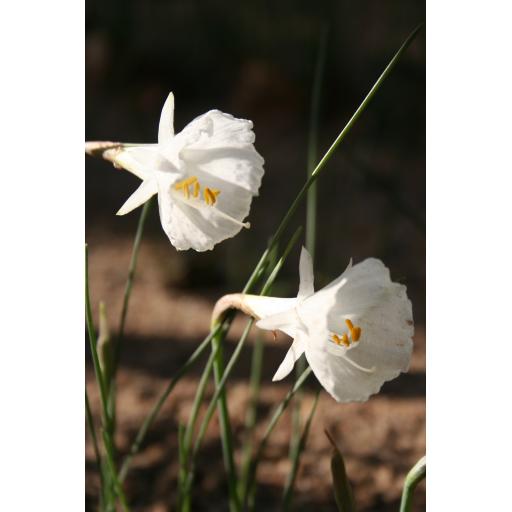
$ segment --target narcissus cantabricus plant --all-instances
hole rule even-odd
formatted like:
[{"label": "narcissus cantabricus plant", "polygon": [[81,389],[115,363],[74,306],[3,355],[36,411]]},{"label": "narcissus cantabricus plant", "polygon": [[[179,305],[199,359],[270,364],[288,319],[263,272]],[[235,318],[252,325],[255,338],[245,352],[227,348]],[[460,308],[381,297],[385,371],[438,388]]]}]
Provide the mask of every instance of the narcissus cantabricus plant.
[{"label": "narcissus cantabricus plant", "polygon": [[119,210],[118,215],[128,214],[157,193],[161,224],[171,243],[179,250],[193,249],[197,251],[211,250],[217,243],[234,236],[244,227],[251,227],[245,219],[249,213],[252,198],[257,195],[264,172],[264,161],[254,147],[255,138],[252,121],[237,118],[217,110],[212,110],[194,119],[179,134],[174,134],[174,98],[171,92],[164,105],[159,123],[158,144],[133,144],[102,142],[86,142],[86,152],[92,155],[99,155],[112,162],[117,167],[125,169],[141,179],[142,183]]},{"label": "narcissus cantabricus plant", "polygon": [[383,383],[408,370],[413,346],[412,336],[414,332],[411,301],[407,297],[405,286],[391,281],[389,271],[379,259],[369,258],[355,265],[350,264],[340,277],[315,293],[312,260],[307,250],[302,248],[299,267],[300,283],[297,298],[280,298],[240,294],[227,295],[218,301],[213,313],[214,320],[220,318],[226,309],[237,308],[258,319],[257,327],[273,331],[280,330],[294,339],[284,359],[273,377],[274,381],[281,380],[290,373],[299,357],[304,354],[317,379],[337,402],[365,401],[379,391]]}]

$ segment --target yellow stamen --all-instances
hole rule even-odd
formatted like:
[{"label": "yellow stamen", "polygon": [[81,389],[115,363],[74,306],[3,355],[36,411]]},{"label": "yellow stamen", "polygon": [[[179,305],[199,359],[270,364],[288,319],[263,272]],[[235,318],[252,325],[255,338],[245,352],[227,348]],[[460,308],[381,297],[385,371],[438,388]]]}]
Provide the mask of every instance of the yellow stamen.
[{"label": "yellow stamen", "polygon": [[215,196],[210,188],[206,187],[205,186],[204,193],[204,197],[207,204],[211,205],[215,204],[216,200],[216,196]]},{"label": "yellow stamen", "polygon": [[334,333],[330,336],[332,336],[332,341],[338,345],[340,345],[342,342],[340,338]]},{"label": "yellow stamen", "polygon": [[351,346],[350,345],[350,342],[346,333],[343,333],[342,337],[341,338],[341,342],[347,347]]},{"label": "yellow stamen", "polygon": [[198,181],[197,177],[196,176],[192,176],[184,180],[183,181],[183,185],[187,187],[190,185],[191,185]]},{"label": "yellow stamen", "polygon": [[[183,193],[186,199],[190,199],[191,194],[193,198],[199,198],[201,190],[201,185],[197,177],[198,176],[191,176],[174,184],[174,190],[182,190]],[[204,187],[203,192],[203,199],[206,204],[210,206],[214,205],[217,201],[217,198],[221,192],[221,190],[207,187]],[[192,191],[189,189],[192,185]],[[249,227],[248,224],[243,226]]]},{"label": "yellow stamen", "polygon": [[356,342],[359,340],[361,333],[361,328],[359,327],[355,327],[350,319],[345,319],[345,322],[350,332],[351,337],[354,342]]}]

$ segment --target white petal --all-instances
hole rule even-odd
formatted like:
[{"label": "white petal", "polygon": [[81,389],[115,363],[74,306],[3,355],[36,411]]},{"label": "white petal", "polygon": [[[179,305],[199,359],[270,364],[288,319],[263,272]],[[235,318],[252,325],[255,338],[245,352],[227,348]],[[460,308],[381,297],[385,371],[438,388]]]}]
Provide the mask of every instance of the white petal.
[{"label": "white petal", "polygon": [[291,372],[293,368],[295,363],[304,352],[304,343],[301,338],[302,334],[297,332],[298,335],[293,342],[290,348],[287,352],[284,359],[273,377],[272,381],[277,381],[281,380],[287,376]]},{"label": "white petal", "polygon": [[166,181],[158,180],[158,195],[160,218],[163,228],[173,245],[179,250],[193,249],[197,251],[211,250],[218,243],[237,234],[244,225],[235,218],[228,218],[213,207],[197,199],[192,207],[180,196],[180,192],[174,191]]},{"label": "white petal", "polygon": [[309,296],[313,295],[314,291],[314,281],[313,264],[312,259],[310,254],[305,247],[302,247],[299,266],[300,282],[298,294],[298,299],[302,300]]},{"label": "white petal", "polygon": [[348,268],[343,274],[303,302],[301,306],[301,315],[311,317],[306,323],[313,322],[313,317],[326,318],[326,311],[339,317],[343,326],[342,316],[363,314],[366,309],[373,306],[379,298],[381,293],[389,287],[391,283],[389,271],[380,260],[369,258],[362,262]]},{"label": "white petal", "polygon": [[170,163],[163,159],[158,149],[158,145],[154,144],[150,144],[143,146],[132,146],[124,147],[108,150],[104,153],[104,158],[110,160],[117,166],[127,170],[142,180],[149,179],[153,174],[155,170],[172,171],[176,169]]},{"label": "white petal", "polygon": [[172,91],[168,96],[165,102],[162,110],[159,124],[158,139],[158,144],[164,146],[170,143],[174,136],[174,97]]},{"label": "white petal", "polygon": [[238,202],[236,196],[231,203],[225,197],[221,202],[220,197],[214,205],[209,205],[200,198],[185,198],[181,191],[177,191],[166,185],[159,182],[159,194],[160,216],[163,228],[174,246],[179,250],[193,249],[199,251],[211,250],[217,243],[234,236],[244,227],[249,227],[249,223],[243,223],[246,204]]},{"label": "white petal", "polygon": [[124,215],[130,212],[144,203],[157,193],[158,189],[157,184],[155,179],[149,179],[142,182],[140,186],[137,189],[128,199],[119,210],[116,215]]},{"label": "white petal", "polygon": [[264,172],[263,167],[264,161],[253,146],[255,137],[252,128],[252,121],[237,119],[230,115],[217,111],[210,111],[191,122],[177,137],[187,139],[180,153],[181,157],[187,166],[192,165],[202,172],[246,190],[252,195],[257,195]]},{"label": "white petal", "polygon": [[268,316],[259,320],[256,324],[260,329],[270,330],[272,331],[279,330],[285,333],[291,337],[295,337],[298,329],[297,321],[298,319],[293,308],[285,311]]}]

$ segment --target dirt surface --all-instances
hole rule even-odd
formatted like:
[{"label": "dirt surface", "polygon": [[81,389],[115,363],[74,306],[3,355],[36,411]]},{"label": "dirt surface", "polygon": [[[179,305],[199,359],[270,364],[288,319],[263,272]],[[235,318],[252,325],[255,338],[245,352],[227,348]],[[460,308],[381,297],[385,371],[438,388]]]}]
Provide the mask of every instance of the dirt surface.
[{"label": "dirt surface", "polygon": [[[293,510],[335,510],[330,471],[330,447],[323,429],[330,430],[343,452],[360,511],[397,511],[403,480],[408,470],[425,452],[425,332],[422,326],[416,325],[415,346],[410,372],[383,386],[381,393],[362,404],[338,404],[326,393],[322,391],[299,471],[293,505]],[[116,442],[121,455],[128,449],[142,420],[169,380],[207,333],[212,306],[219,294],[234,290],[192,290],[179,287],[180,260],[169,261],[169,252],[164,240],[157,242],[149,240],[143,244],[130,308],[118,382],[118,430]],[[177,454],[177,424],[187,422],[204,361],[202,359],[174,390],[149,434],[126,482],[127,495],[135,511],[174,511],[178,465]],[[105,300],[112,329],[116,329],[130,255],[131,238],[97,233],[89,238],[92,300],[96,319],[98,300]],[[258,472],[257,510],[279,510],[283,486],[290,468],[288,453],[291,428],[291,413],[286,411],[272,435]],[[213,419],[202,447],[193,497],[193,510],[227,510],[226,488],[217,418]],[[263,373],[256,437],[261,436],[276,405],[291,387],[291,376],[279,383],[272,383],[271,378],[290,342],[283,334],[275,340],[263,333],[265,345]],[[228,403],[234,431],[237,461],[240,462],[249,392],[248,382],[252,346],[258,330],[254,328],[240,361],[228,383]],[[91,443],[86,437],[86,502],[88,510],[96,510],[99,480]],[[99,422],[99,398],[87,352],[87,385],[95,417]],[[303,395],[302,418],[307,418],[319,384],[311,376]],[[231,352],[245,324],[245,318],[239,317],[235,322],[228,338],[227,355]],[[424,483],[415,494],[414,511],[425,509]]]}]

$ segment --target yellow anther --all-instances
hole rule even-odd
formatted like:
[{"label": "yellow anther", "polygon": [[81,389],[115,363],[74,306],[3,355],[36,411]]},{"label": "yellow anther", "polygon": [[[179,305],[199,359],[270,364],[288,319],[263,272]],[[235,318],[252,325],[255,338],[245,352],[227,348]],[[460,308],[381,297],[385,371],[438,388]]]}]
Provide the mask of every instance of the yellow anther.
[{"label": "yellow anther", "polygon": [[359,327],[355,327],[350,319],[345,319],[345,322],[350,332],[351,337],[354,342],[356,342],[359,340],[361,333],[361,328]]},{"label": "yellow anther", "polygon": [[198,181],[197,177],[196,176],[192,176],[184,180],[183,181],[183,185],[187,187],[190,185],[191,185]]},{"label": "yellow anther", "polygon": [[340,346],[343,345],[346,347],[350,347],[350,342],[348,338],[347,334],[343,333],[341,337],[334,333],[332,333],[331,336],[333,342]]},{"label": "yellow anther", "polygon": [[341,343],[341,339],[334,333],[330,336],[332,336],[332,341],[338,345],[342,344]]},{"label": "yellow anther", "polygon": [[[186,199],[189,199],[191,195],[195,198],[198,198],[200,194],[201,188],[200,182],[196,176],[189,176],[191,177],[182,180],[174,184],[174,190],[182,190],[184,195]],[[217,189],[205,187],[203,191],[203,199],[207,205],[214,205],[217,201],[217,197],[221,191]],[[193,187],[191,192],[189,187]]]},{"label": "yellow anther", "polygon": [[211,205],[215,204],[216,200],[216,196],[210,188],[206,187],[205,186],[204,193],[204,197],[207,204]]},{"label": "yellow anther", "polygon": [[182,188],[188,187],[189,185],[193,184],[198,181],[198,180],[196,176],[192,176],[190,177],[185,179],[178,182],[174,185],[174,188],[178,190]]}]

